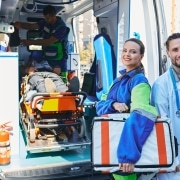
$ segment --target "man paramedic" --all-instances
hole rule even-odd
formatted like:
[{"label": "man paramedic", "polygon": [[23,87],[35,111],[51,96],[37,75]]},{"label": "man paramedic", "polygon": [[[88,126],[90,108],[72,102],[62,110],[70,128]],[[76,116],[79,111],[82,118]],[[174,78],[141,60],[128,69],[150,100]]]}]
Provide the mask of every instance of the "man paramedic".
[{"label": "man paramedic", "polygon": [[26,46],[31,45],[42,45],[43,49],[43,56],[44,60],[47,60],[49,64],[52,68],[54,73],[58,74],[66,78],[67,78],[67,60],[68,56],[67,53],[67,47],[66,49],[69,30],[69,29],[65,24],[61,17],[56,16],[56,10],[53,6],[49,5],[47,5],[43,10],[44,19],[36,23],[32,23],[20,22],[18,21],[14,23],[14,25],[17,29],[38,30],[41,32],[43,39],[38,39],[34,40],[28,39],[30,40],[21,39],[21,44]]},{"label": "man paramedic", "polygon": [[152,93],[151,97],[152,105],[156,106],[157,109],[159,114],[166,117],[170,118],[172,122],[174,134],[176,136],[178,144],[178,158],[176,158],[177,167],[175,172],[158,174],[157,176],[157,180],[180,180],[180,131],[179,133],[180,127],[180,100],[179,102],[180,94],[180,33],[173,33],[173,34],[169,36],[165,44],[166,44],[166,48],[167,54],[171,61],[171,65],[169,69],[154,82],[151,93]]}]

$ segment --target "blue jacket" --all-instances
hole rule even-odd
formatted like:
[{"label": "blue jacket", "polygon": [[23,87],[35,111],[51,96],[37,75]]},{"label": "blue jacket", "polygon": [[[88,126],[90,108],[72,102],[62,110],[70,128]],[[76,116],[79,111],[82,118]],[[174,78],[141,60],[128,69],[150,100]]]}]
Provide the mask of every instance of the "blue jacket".
[{"label": "blue jacket", "polygon": [[157,117],[157,113],[154,107],[150,105],[150,94],[151,88],[146,77],[145,77],[142,69],[136,69],[126,73],[126,70],[120,71],[121,77],[116,79],[111,87],[106,100],[102,100],[98,102],[96,106],[97,114],[100,115],[114,113],[119,113],[113,108],[112,104],[115,102],[125,103],[129,107],[130,111],[130,116],[126,121],[120,138],[118,147],[117,151],[118,163],[131,163],[135,164],[139,159],[141,155],[142,148],[147,138],[153,129],[154,123]]}]

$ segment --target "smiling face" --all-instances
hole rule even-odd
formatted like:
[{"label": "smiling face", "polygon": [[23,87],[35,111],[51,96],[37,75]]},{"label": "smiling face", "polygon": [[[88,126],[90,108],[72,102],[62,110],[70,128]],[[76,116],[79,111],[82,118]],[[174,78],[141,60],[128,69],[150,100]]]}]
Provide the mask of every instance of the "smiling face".
[{"label": "smiling face", "polygon": [[139,66],[144,55],[140,53],[140,45],[133,41],[129,41],[125,42],[125,43],[123,47],[123,50],[121,54],[121,58],[122,62],[124,65],[125,67],[126,65],[126,70],[127,72],[136,68]]},{"label": "smiling face", "polygon": [[171,62],[175,68],[180,68],[180,38],[176,38],[178,39],[173,39],[169,41],[169,46],[167,50],[167,53],[169,57],[171,60]]}]

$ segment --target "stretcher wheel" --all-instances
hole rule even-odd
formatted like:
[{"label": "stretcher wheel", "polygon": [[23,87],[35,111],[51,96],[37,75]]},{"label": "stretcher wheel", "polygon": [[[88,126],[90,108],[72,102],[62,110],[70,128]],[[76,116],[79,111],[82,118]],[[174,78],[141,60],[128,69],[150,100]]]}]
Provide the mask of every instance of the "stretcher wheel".
[{"label": "stretcher wheel", "polygon": [[39,133],[40,135],[40,130],[41,129],[37,128],[36,127],[35,132],[36,137],[38,137]]},{"label": "stretcher wheel", "polygon": [[31,143],[34,143],[36,138],[36,130],[34,122],[34,116],[32,115],[30,115],[30,120],[29,124],[30,122],[29,127],[29,138]]},{"label": "stretcher wheel", "polygon": [[86,128],[85,119],[83,118],[78,119],[80,120],[81,124],[77,129],[80,137],[84,137],[85,136],[85,132]]},{"label": "stretcher wheel", "polygon": [[33,143],[35,142],[36,135],[35,128],[31,129],[30,130],[30,142]]}]

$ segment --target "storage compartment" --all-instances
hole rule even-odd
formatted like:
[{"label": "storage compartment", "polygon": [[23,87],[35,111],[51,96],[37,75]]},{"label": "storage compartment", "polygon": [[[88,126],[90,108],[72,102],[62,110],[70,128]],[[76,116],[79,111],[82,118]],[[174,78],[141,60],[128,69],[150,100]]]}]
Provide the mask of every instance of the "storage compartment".
[{"label": "storage compartment", "polygon": [[94,0],[94,12],[96,13],[94,13],[96,17],[102,16],[103,12],[105,13],[106,11],[106,13],[111,10],[115,7],[117,7],[117,0]]},{"label": "storage compartment", "polygon": [[0,80],[1,84],[0,93],[1,105],[0,103],[1,115],[0,124],[3,124],[9,122],[7,125],[12,127],[12,131],[13,135],[10,135],[10,139],[11,155],[19,155],[19,150],[20,146],[19,141],[19,132],[20,134],[19,125],[19,98],[18,96],[20,91],[19,91],[18,62],[18,53],[16,52],[0,52]]}]

